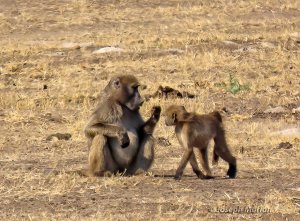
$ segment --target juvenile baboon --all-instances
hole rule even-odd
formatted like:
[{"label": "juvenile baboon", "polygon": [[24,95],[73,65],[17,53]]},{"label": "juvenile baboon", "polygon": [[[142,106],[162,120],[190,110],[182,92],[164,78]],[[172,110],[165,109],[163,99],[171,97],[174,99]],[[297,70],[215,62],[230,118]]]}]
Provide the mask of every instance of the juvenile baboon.
[{"label": "juvenile baboon", "polygon": [[88,139],[89,153],[89,170],[84,174],[92,176],[102,176],[107,173],[112,174],[120,172],[130,175],[146,171],[150,168],[154,157],[154,141],[152,135],[155,127],[160,117],[161,108],[158,105],[152,108],[151,116],[145,123],[138,111],[143,102],[138,90],[139,84],[138,80],[133,75],[123,75],[112,78],[102,92],[99,98],[99,102],[91,116],[85,128],[85,134]]},{"label": "juvenile baboon", "polygon": [[[191,113],[187,112],[184,106],[170,105],[165,112],[166,119],[165,123],[167,126],[171,126],[175,125],[175,132],[180,144],[186,149],[175,175],[175,179],[180,179],[183,173],[183,171],[189,161],[193,170],[199,178],[205,179],[212,178],[212,175],[209,167],[207,155],[207,147],[210,140],[214,138],[214,147],[213,160],[216,164],[219,156],[230,164],[227,174],[230,178],[236,178],[236,158],[232,156],[228,148],[225,138],[225,132],[222,125],[222,119],[220,113],[216,111],[206,115],[199,115],[195,113]],[[206,174],[204,175],[199,169],[193,149],[194,147],[199,149],[200,153],[200,162]]]}]

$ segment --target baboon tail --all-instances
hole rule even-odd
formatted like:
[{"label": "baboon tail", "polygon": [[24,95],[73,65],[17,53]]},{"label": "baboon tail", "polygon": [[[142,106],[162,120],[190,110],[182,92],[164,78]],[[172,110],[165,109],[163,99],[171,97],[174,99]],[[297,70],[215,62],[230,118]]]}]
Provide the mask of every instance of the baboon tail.
[{"label": "baboon tail", "polygon": [[212,114],[218,121],[222,123],[222,118],[221,114],[217,111],[213,111],[215,112],[212,112]]}]

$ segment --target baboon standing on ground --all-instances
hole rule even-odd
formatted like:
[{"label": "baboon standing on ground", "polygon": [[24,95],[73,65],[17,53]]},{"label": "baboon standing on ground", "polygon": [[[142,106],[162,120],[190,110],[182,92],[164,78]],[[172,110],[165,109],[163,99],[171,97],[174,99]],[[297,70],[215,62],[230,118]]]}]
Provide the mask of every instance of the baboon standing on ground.
[{"label": "baboon standing on ground", "polygon": [[91,176],[102,176],[106,174],[114,174],[118,172],[124,172],[129,175],[148,171],[154,159],[154,140],[152,135],[156,125],[160,117],[161,108],[158,106],[152,108],[151,116],[145,123],[139,112],[139,108],[143,102],[138,90],[139,84],[138,80],[133,75],[123,75],[112,78],[101,94],[97,105],[89,120],[85,129],[85,134],[88,139],[89,153],[89,169],[83,174]]},{"label": "baboon standing on ground", "polygon": [[[185,152],[181,160],[178,168],[176,172],[175,179],[181,179],[184,170],[189,160],[193,170],[199,178],[205,179],[212,178],[212,175],[209,167],[207,155],[207,147],[210,140],[214,139],[215,146],[214,144],[213,162],[217,163],[219,156],[230,164],[227,174],[230,178],[236,178],[236,158],[232,156],[226,142],[225,136],[225,132],[222,125],[222,118],[218,111],[205,115],[199,115],[195,113],[191,113],[187,112],[184,106],[172,105],[165,111],[166,118],[165,122],[167,126],[171,126],[175,125],[175,132],[180,144],[185,148]],[[199,169],[193,149],[195,147],[200,150],[200,161],[202,166],[205,171],[205,176]]]}]

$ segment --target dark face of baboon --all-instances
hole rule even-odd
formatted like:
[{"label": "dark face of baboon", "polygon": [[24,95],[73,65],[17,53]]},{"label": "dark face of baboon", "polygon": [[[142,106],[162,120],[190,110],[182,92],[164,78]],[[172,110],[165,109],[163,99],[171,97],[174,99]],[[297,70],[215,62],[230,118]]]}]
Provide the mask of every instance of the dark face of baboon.
[{"label": "dark face of baboon", "polygon": [[133,111],[138,110],[141,105],[142,105],[144,101],[141,97],[138,88],[140,86],[138,81],[134,76],[128,75],[130,76],[122,76],[115,78],[113,78],[105,89],[111,96],[112,99],[117,102]]},{"label": "dark face of baboon", "polygon": [[170,116],[166,116],[165,121],[166,126],[169,126],[176,125],[176,113],[172,113]]}]

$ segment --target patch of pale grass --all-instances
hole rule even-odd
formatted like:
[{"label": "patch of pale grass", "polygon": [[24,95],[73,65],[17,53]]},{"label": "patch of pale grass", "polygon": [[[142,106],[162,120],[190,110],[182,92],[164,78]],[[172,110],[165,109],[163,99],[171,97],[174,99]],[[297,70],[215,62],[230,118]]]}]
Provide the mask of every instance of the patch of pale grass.
[{"label": "patch of pale grass", "polygon": [[286,194],[279,190],[274,189],[270,189],[264,199],[264,205],[266,208],[270,208],[272,213],[290,214],[297,213],[298,209],[292,202],[292,200],[293,196],[289,195]]}]

